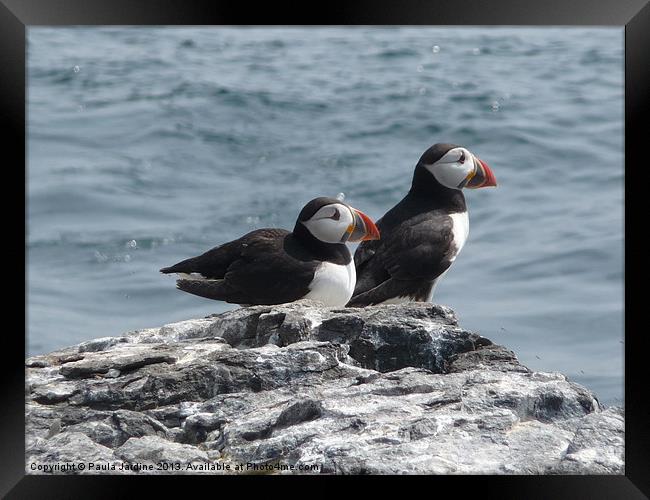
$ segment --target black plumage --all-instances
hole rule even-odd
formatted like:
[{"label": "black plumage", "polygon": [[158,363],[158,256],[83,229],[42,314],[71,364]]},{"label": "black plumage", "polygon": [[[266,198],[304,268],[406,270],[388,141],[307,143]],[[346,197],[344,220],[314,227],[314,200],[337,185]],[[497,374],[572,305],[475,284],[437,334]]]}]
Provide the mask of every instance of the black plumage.
[{"label": "black plumage", "polygon": [[377,222],[377,227],[383,236],[381,240],[370,241],[361,243],[354,255],[357,277],[357,282],[353,296],[348,305],[357,306],[376,304],[396,297],[409,297],[417,301],[427,300],[436,279],[449,268],[458,250],[453,242],[453,227],[452,220],[446,210],[415,196],[408,196]]},{"label": "black plumage", "polygon": [[360,244],[354,255],[357,279],[353,296],[347,305],[357,307],[381,303],[388,300],[405,297],[411,300],[424,301],[428,299],[437,279],[450,267],[459,249],[454,242],[453,221],[450,214],[467,212],[464,195],[460,189],[454,189],[442,186],[424,166],[435,162],[448,151],[458,146],[450,144],[437,144],[424,153],[416,166],[410,191],[400,202],[386,213],[376,224],[382,236],[381,240],[365,241]]},{"label": "black plumage", "polygon": [[344,243],[326,243],[315,238],[300,221],[307,220],[321,207],[329,203],[340,203],[332,198],[317,198],[306,205],[300,213],[293,232],[282,229],[266,228],[253,231],[237,239],[214,248],[198,256],[184,260],[172,266],[161,269],[161,273],[183,273],[199,276],[177,279],[177,287],[186,292],[203,297],[238,304],[256,304],[271,305],[295,301],[305,296],[309,291],[317,269],[325,262],[345,265],[351,262],[352,256]]}]

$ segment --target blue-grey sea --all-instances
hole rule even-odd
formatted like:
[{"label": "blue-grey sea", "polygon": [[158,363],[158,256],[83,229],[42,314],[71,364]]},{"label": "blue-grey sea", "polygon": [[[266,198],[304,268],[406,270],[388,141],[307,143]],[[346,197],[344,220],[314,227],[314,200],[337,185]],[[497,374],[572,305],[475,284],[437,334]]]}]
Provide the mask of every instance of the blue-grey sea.
[{"label": "blue-grey sea", "polygon": [[492,166],[499,187],[466,191],[470,217],[470,237],[457,261],[438,286],[434,300],[453,308],[464,326],[514,350],[522,362],[534,370],[558,371],[594,390],[605,404],[623,404],[624,280],[623,29],[554,27],[332,27],[310,28],[134,27],[32,27],[28,28],[27,302],[27,348],[30,356],[94,338],[238,308],[177,291],[173,279],[157,270],[261,227],[292,228],[301,206],[313,197],[345,193],[346,201],[377,219],[406,194],[417,159],[434,142],[451,142],[465,146]]}]

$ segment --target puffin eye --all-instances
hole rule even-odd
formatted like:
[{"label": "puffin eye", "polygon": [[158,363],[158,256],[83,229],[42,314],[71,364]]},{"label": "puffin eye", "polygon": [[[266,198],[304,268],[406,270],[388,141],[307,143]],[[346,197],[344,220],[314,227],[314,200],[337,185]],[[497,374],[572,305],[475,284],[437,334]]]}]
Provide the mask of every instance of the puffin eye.
[{"label": "puffin eye", "polygon": [[461,155],[458,161],[462,164],[464,163],[466,158],[465,157],[465,153],[463,152],[461,152]]},{"label": "puffin eye", "polygon": [[340,218],[340,213],[338,209],[336,208],[334,208],[334,213],[331,217],[333,220],[338,221]]}]

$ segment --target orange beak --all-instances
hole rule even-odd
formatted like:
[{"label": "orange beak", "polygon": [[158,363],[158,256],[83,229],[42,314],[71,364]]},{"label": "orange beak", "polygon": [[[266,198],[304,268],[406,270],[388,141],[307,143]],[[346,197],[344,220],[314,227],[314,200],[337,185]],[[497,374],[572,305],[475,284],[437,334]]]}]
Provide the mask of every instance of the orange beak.
[{"label": "orange beak", "polygon": [[347,232],[348,236],[347,241],[352,242],[371,240],[376,240],[380,238],[380,232],[374,223],[367,215],[360,211],[351,207],[354,217],[353,223],[348,227]]},{"label": "orange beak", "polygon": [[496,179],[490,167],[484,162],[475,156],[476,169],[471,178],[466,182],[465,187],[471,189],[476,189],[486,187],[496,187],[497,185]]}]

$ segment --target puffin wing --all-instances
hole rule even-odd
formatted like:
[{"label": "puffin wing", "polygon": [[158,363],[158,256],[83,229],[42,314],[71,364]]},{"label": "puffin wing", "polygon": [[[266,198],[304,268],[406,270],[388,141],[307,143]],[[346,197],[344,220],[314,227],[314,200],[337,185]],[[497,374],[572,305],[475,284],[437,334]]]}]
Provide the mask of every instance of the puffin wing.
[{"label": "puffin wing", "polygon": [[358,269],[362,267],[365,263],[375,255],[377,249],[380,245],[380,240],[368,240],[366,241],[362,241],[357,248],[354,254],[354,258],[355,266]]},{"label": "puffin wing", "polygon": [[[353,306],[376,304],[392,298],[418,292],[423,282],[427,283],[434,280],[450,267],[452,261],[451,257],[453,237],[453,222],[447,217],[437,217],[416,221],[406,221],[394,229],[388,236],[378,241],[376,248],[363,249],[359,259],[360,265],[357,269],[357,285],[353,296],[348,305]],[[358,257],[355,252],[355,265]]]},{"label": "puffin wing", "polygon": [[241,258],[243,251],[252,243],[257,241],[262,242],[272,241],[277,238],[283,238],[289,231],[274,229],[265,229],[267,228],[253,231],[237,239],[213,248],[198,256],[186,259],[172,266],[160,269],[160,272],[167,274],[172,273],[197,274],[204,278],[211,279],[222,279],[232,263]]},{"label": "puffin wing", "polygon": [[354,255],[354,260],[357,276],[354,293],[356,295],[367,291],[375,287],[391,277],[385,268],[381,259],[376,257],[377,251],[382,252],[384,245],[382,240],[369,240],[362,242],[357,248]]},{"label": "puffin wing", "polygon": [[450,258],[452,250],[453,234],[453,227],[451,222],[441,225],[432,221],[425,221],[395,235],[388,243],[387,247],[382,249],[381,258],[382,263],[392,278],[403,280],[433,280],[445,271],[451,264]]},{"label": "puffin wing", "polygon": [[[218,263],[211,271],[210,279],[180,279],[176,282],[178,288],[189,293],[207,298],[240,304],[276,304],[289,302],[300,299],[309,292],[309,285],[313,278],[316,266],[314,262],[296,260],[284,250],[284,241],[291,233],[284,230],[268,229],[256,231],[221,247],[224,255],[220,255],[216,252],[205,258]],[[221,276],[215,276],[217,266],[221,271],[224,260],[228,260],[227,266]]]},{"label": "puffin wing", "polygon": [[[383,266],[380,259],[375,258],[376,253],[381,251],[384,246],[385,240],[379,239],[362,241],[356,249],[353,257],[356,271],[356,282],[353,296],[369,290],[380,284],[390,278]],[[384,226],[384,216],[377,221],[376,225],[382,235],[387,230]]]}]

